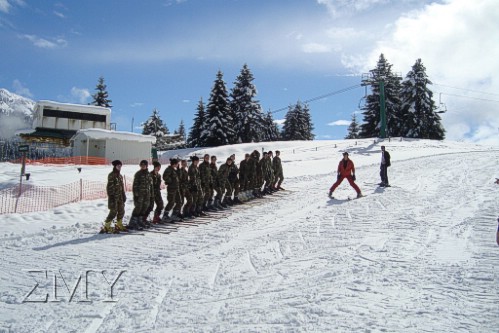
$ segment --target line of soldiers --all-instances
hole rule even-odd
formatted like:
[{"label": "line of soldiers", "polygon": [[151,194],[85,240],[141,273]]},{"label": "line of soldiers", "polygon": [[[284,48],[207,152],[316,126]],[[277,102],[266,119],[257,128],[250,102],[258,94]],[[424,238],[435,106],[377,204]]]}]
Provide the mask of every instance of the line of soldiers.
[{"label": "line of soldiers", "polygon": [[[170,164],[161,176],[161,165],[158,161],[153,162],[153,171],[148,171],[148,162],[144,160],[140,162],[140,170],[135,173],[133,184],[134,211],[127,227],[123,226],[124,206],[126,199],[123,183],[123,178],[120,173],[121,161],[113,161],[113,170],[108,176],[108,182],[107,189],[109,214],[104,223],[103,232],[124,231],[128,229],[142,229],[152,226],[148,219],[150,214],[154,209],[154,216],[151,223],[169,223],[206,215],[210,211],[220,210],[283,189],[281,185],[284,179],[279,150],[274,157],[272,151],[264,152],[262,159],[259,152],[255,149],[251,154],[247,154],[237,167],[234,154],[227,158],[224,164],[217,168],[217,157],[205,154],[202,163],[197,156],[190,157],[191,163],[188,167],[187,160],[170,159]],[[167,190],[167,204],[165,208],[161,192],[161,183],[163,179]],[[110,226],[115,217],[117,219],[114,229]]]}]

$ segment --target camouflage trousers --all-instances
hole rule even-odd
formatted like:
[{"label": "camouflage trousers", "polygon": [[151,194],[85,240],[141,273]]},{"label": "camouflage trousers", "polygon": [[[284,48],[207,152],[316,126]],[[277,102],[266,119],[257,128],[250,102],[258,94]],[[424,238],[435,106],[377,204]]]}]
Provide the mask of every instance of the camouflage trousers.
[{"label": "camouflage trousers", "polygon": [[181,198],[184,204],[183,208],[183,212],[189,212],[193,204],[193,196],[191,192],[188,188],[186,188],[180,190]]},{"label": "camouflage trousers", "polygon": [[122,220],[124,216],[125,212],[124,208],[125,206],[123,200],[117,200],[113,198],[108,198],[108,203],[109,213],[106,219],[107,223],[108,222],[112,221],[115,217],[118,220]]},{"label": "camouflage trousers", "polygon": [[239,195],[240,189],[240,182],[239,178],[235,178],[237,179],[231,181],[230,183],[231,191],[230,189],[230,194],[231,196],[233,191],[234,197],[237,197]]},{"label": "camouflage trousers", "polygon": [[[150,204],[146,214],[148,216],[153,210],[154,209],[154,214],[156,215],[160,215],[163,210],[164,206],[164,202],[160,191],[156,191],[153,197],[151,197]],[[156,209],[153,208],[156,203]]]},{"label": "camouflage trousers", "polygon": [[147,214],[150,205],[151,197],[150,195],[145,195],[141,196],[134,196],[134,209],[132,213],[132,216],[143,216]]},{"label": "camouflage trousers", "polygon": [[167,187],[167,204],[165,208],[165,213],[168,214],[173,208],[175,212],[176,211],[180,211],[182,204],[182,200],[180,195],[180,191],[178,188],[172,189],[168,189]]},{"label": "camouflage trousers", "polygon": [[274,177],[274,184],[272,185],[276,186],[280,186],[282,183],[284,179],[282,170],[281,172],[275,174]]}]

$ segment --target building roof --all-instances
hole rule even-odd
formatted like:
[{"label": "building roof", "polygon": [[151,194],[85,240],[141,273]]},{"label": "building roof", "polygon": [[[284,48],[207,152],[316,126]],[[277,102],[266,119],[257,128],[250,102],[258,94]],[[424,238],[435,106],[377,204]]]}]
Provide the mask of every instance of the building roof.
[{"label": "building roof", "polygon": [[103,140],[104,139],[114,139],[122,141],[149,142],[153,144],[156,142],[156,137],[148,135],[144,135],[136,133],[121,131],[113,131],[101,129],[92,129],[83,129],[78,131],[71,139],[72,141],[76,140],[80,137],[84,138],[97,139]]},{"label": "building roof", "polygon": [[48,108],[56,110],[61,110],[73,112],[82,112],[103,115],[108,115],[111,113],[111,109],[109,108],[92,105],[77,104],[63,103],[46,100],[41,100],[36,103],[34,109],[36,110],[38,106],[48,107]]}]

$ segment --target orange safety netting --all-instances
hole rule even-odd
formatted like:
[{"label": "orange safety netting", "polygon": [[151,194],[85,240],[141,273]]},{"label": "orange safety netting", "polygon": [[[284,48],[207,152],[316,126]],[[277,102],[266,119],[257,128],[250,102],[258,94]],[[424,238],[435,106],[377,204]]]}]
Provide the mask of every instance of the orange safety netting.
[{"label": "orange safety netting", "polygon": [[[84,200],[89,200],[102,199],[107,197],[105,182],[91,181],[81,179],[68,184],[52,186],[39,186],[27,184],[23,184],[21,188],[19,185],[0,190],[0,214],[37,212],[52,209],[59,206]],[[133,183],[133,179],[128,181],[124,175],[125,192],[132,192]]]}]

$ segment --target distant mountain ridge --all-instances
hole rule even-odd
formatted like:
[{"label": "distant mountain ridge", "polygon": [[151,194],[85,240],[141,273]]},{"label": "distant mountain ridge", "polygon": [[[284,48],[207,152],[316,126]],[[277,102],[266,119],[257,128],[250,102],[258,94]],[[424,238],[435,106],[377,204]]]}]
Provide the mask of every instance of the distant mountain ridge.
[{"label": "distant mountain ridge", "polygon": [[18,116],[29,117],[31,120],[33,116],[33,110],[36,102],[30,99],[16,94],[11,92],[4,88],[0,88],[0,114],[3,116]]}]

